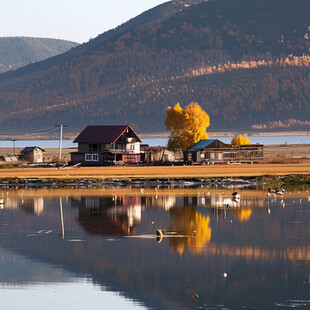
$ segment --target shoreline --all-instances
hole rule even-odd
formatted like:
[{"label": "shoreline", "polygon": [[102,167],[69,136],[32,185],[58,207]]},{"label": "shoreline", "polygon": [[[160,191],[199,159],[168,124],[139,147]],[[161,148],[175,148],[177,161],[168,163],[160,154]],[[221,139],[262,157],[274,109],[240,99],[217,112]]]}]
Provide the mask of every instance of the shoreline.
[{"label": "shoreline", "polygon": [[[215,137],[232,137],[240,133],[246,134],[249,137],[260,137],[275,136],[273,137],[280,136],[310,136],[310,130],[303,130],[297,131],[299,130],[285,131],[250,131],[252,130],[246,131],[240,131],[236,132],[232,131],[213,131],[207,132],[210,138]],[[22,135],[18,134],[13,134],[9,136],[5,135],[0,135],[0,141],[10,140],[17,139],[17,141],[33,140],[59,140],[59,137],[54,137],[50,139],[50,136],[27,134]],[[142,139],[151,138],[169,138],[169,132],[149,133],[145,133],[141,132],[143,133],[138,133]],[[64,133],[63,140],[74,140],[79,133]]]}]

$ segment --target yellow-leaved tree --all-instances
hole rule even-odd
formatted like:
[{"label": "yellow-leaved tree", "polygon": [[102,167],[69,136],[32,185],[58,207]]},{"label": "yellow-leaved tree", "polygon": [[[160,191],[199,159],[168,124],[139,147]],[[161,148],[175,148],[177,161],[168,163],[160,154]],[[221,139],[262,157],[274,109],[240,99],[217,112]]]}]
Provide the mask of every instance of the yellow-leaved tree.
[{"label": "yellow-leaved tree", "polygon": [[192,146],[196,143],[203,139],[208,139],[208,136],[206,132],[206,128],[210,126],[210,120],[208,114],[202,109],[198,103],[192,102],[182,110],[178,102],[173,108],[168,106],[167,111],[166,119],[165,123],[166,129],[171,131],[169,138],[167,149],[171,150],[183,150],[187,149]]},{"label": "yellow-leaved tree", "polygon": [[244,137],[242,134],[238,134],[240,135],[233,137],[232,141],[231,142],[232,145],[251,145],[251,143],[245,134],[244,133]]}]

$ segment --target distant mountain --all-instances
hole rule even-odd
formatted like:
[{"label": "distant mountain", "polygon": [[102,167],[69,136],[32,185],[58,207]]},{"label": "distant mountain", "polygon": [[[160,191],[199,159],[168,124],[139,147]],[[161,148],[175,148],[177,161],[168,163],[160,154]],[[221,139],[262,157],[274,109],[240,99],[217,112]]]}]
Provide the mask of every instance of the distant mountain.
[{"label": "distant mountain", "polygon": [[125,24],[63,54],[0,76],[0,128],[30,128],[62,122],[68,126],[67,130],[73,131],[80,130],[86,124],[131,124],[137,131],[152,132],[164,131],[166,107],[180,102],[182,107],[192,101],[198,102],[211,117],[211,130],[245,131],[262,127],[265,123],[292,120],[289,124],[306,124],[310,109],[310,24],[309,20],[310,2],[306,0],[211,0],[207,1],[171,1],[146,12]]},{"label": "distant mountain", "polygon": [[53,39],[42,38],[24,37],[0,37],[0,73],[5,72],[9,70],[14,70],[20,67],[30,64],[34,62],[40,61],[59,54],[63,53],[67,51],[73,47],[77,47],[78,43],[69,41]]}]

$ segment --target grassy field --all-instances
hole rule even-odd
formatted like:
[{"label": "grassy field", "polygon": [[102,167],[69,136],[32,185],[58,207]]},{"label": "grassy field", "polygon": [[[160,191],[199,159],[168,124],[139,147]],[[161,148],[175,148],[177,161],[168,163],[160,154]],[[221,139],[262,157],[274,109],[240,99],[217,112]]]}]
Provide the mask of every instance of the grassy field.
[{"label": "grassy field", "polygon": [[246,164],[236,165],[230,164],[216,165],[194,166],[144,166],[140,167],[136,166],[114,167],[92,167],[70,168],[56,169],[58,168],[22,168],[0,169],[0,178],[39,178],[62,179],[81,179],[85,178],[96,179],[125,178],[192,178],[215,177],[244,177],[270,175],[310,175],[310,163],[293,164]]},{"label": "grassy field", "polygon": [[[84,178],[99,179],[122,178],[182,178],[225,177],[241,177],[271,175],[292,175],[297,174],[310,175],[310,144],[295,145],[292,144],[288,145],[267,145],[264,149],[264,163],[260,164],[229,164],[220,164],[200,166],[144,166],[140,167],[136,166],[114,167],[92,167],[70,168],[59,169],[55,168],[22,168],[0,169],[0,178],[40,178],[63,179],[80,179]],[[46,149],[45,158],[48,162],[58,157],[58,148],[53,149]],[[75,148],[64,148],[62,154],[65,161],[70,161],[70,152],[74,152]],[[0,154],[10,154],[11,148],[1,148]],[[16,148],[16,152],[21,151]],[[4,162],[1,164],[10,164]]]}]

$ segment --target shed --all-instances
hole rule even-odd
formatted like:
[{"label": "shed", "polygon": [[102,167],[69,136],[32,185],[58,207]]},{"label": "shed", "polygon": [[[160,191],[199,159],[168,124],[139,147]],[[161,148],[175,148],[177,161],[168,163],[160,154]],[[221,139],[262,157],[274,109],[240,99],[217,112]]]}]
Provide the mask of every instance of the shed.
[{"label": "shed", "polygon": [[32,146],[30,147],[26,147],[21,151],[21,155],[23,159],[31,163],[40,163],[44,162],[44,154],[45,150],[37,146]]}]

